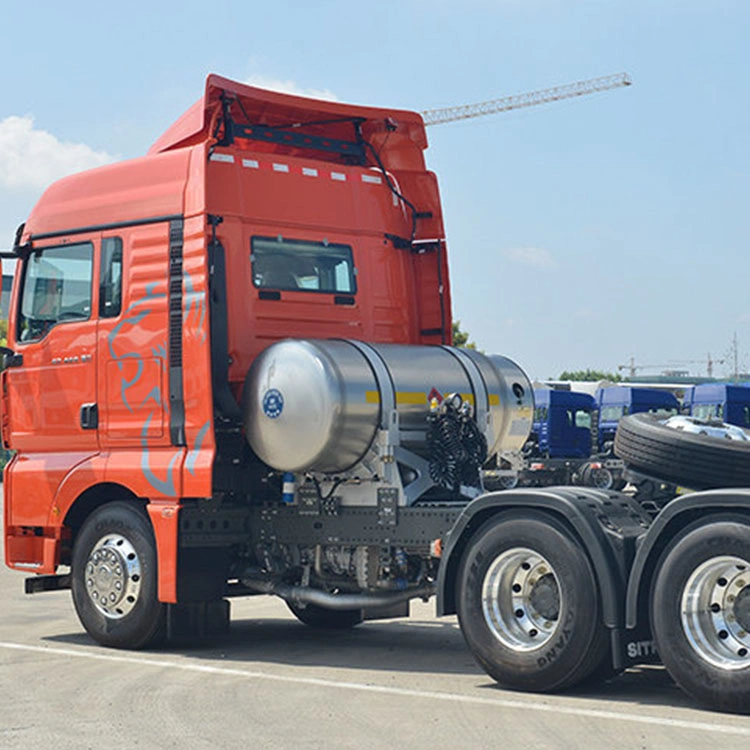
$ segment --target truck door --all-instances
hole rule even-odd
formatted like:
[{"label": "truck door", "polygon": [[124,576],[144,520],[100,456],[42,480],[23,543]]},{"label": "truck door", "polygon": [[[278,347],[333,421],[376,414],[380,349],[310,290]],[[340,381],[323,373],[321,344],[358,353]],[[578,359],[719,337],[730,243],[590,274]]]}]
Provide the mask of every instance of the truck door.
[{"label": "truck door", "polygon": [[36,246],[24,261],[20,282],[20,297],[15,318],[15,355],[9,364],[6,380],[9,408],[7,427],[12,447],[22,453],[92,453],[98,451],[96,400],[96,380],[97,317],[95,311],[94,268],[98,237],[78,235],[66,240],[58,238]]}]

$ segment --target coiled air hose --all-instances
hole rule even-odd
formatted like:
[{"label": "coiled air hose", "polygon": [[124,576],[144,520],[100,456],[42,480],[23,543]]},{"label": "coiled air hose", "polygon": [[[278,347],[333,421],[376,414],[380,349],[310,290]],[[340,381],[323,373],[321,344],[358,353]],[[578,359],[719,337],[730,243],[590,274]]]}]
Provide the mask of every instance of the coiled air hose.
[{"label": "coiled air hose", "polygon": [[472,413],[472,406],[462,400],[459,394],[450,394],[439,404],[434,398],[428,417],[427,445],[429,454],[429,470],[431,479],[436,485],[448,490],[457,495],[461,493],[461,486],[474,487],[481,487],[480,469],[487,459],[488,448],[486,438],[477,425]]}]

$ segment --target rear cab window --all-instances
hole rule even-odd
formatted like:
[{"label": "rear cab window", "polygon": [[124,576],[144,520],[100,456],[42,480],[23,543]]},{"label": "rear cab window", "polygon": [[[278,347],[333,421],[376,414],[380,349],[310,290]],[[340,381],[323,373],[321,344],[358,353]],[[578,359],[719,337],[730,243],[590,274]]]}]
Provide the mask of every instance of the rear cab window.
[{"label": "rear cab window", "polygon": [[349,245],[283,238],[279,236],[275,238],[263,237],[251,237],[251,261],[253,284],[258,288],[285,291],[302,291],[354,295],[356,291],[356,270],[353,263],[352,249]]}]

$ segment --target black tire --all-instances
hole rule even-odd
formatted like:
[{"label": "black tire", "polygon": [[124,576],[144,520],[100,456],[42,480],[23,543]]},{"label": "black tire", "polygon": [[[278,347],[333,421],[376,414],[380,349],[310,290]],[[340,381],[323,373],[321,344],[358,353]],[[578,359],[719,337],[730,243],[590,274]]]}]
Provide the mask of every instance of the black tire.
[{"label": "black tire", "polygon": [[110,502],[94,511],[85,521],[75,540],[72,559],[72,597],[78,617],[88,633],[102,645],[120,648],[137,649],[155,645],[163,639],[166,631],[166,606],[157,600],[157,555],[152,527],[144,508],[134,502]]},{"label": "black tire", "polygon": [[750,442],[731,440],[705,435],[684,432],[665,426],[655,415],[640,413],[621,418],[615,438],[615,452],[630,468],[665,481],[698,490],[722,487],[750,487]]},{"label": "black tire", "polygon": [[[733,628],[750,626],[750,585],[743,586],[740,596],[735,593],[722,594],[742,603],[738,611],[736,603],[728,609],[711,599],[721,599],[721,594],[713,595],[716,590],[731,592],[748,578],[738,565],[727,563],[729,572],[722,587],[723,560],[739,559],[746,562],[750,575],[750,526],[739,519],[709,522],[688,532],[669,550],[657,571],[651,599],[651,622],[657,649],[665,666],[672,677],[685,691],[702,703],[716,710],[738,713],[750,713],[750,635],[736,639]],[[721,607],[719,616],[710,609],[715,606]],[[726,610],[732,618],[722,619]],[[695,597],[684,598],[687,591]],[[726,661],[725,666],[719,666],[723,657]]]},{"label": "black tire", "polygon": [[359,609],[351,610],[336,610],[324,608],[314,604],[300,605],[287,601],[288,608],[300,621],[309,626],[318,629],[344,630],[352,628],[362,623],[364,619],[363,610]]},{"label": "black tire", "polygon": [[[591,566],[584,552],[562,525],[542,513],[526,511],[494,517],[486,522],[469,542],[459,569],[458,611],[459,623],[468,646],[480,666],[501,685],[519,690],[554,691],[573,686],[595,675],[610,674],[607,663],[610,658],[608,633],[601,621],[599,594]],[[496,590],[500,596],[484,595],[484,589]],[[538,591],[546,578],[546,590]]]}]

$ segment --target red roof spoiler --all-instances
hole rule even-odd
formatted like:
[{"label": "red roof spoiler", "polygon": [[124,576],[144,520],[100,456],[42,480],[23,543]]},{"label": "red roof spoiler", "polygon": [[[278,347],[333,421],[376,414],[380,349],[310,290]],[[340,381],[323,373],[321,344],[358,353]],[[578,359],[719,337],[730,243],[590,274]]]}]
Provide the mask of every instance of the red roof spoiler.
[{"label": "red roof spoiler", "polygon": [[405,137],[421,151],[428,147],[422,117],[418,112],[367,107],[315,99],[267,90],[243,84],[212,74],[207,77],[204,96],[185,112],[151,147],[148,153],[153,154],[196,144],[213,138],[217,120],[222,114],[222,95],[231,100],[233,117],[244,124],[297,128],[330,138],[352,139],[352,121],[359,120],[362,136],[370,141],[376,134],[397,131],[401,140]]}]

